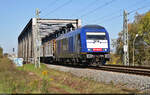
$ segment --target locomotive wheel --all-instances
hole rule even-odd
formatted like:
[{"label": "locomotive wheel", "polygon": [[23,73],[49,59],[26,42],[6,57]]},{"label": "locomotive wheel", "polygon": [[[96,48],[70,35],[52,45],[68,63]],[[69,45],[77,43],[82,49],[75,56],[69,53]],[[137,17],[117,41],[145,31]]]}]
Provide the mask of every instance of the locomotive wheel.
[{"label": "locomotive wheel", "polygon": [[78,64],[77,59],[74,58],[72,64],[73,62],[73,66],[76,66]]},{"label": "locomotive wheel", "polygon": [[88,67],[89,66],[87,62],[86,64],[85,62],[84,67]]},{"label": "locomotive wheel", "polygon": [[102,66],[102,62],[98,62],[98,67],[101,67]]}]

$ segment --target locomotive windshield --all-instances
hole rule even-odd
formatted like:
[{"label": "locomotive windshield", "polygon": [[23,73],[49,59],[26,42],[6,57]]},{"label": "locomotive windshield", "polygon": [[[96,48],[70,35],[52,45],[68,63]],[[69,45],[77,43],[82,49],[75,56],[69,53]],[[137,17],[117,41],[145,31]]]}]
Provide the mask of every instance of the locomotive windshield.
[{"label": "locomotive windshield", "polygon": [[106,40],[106,34],[103,32],[87,32],[86,34],[87,40]]}]

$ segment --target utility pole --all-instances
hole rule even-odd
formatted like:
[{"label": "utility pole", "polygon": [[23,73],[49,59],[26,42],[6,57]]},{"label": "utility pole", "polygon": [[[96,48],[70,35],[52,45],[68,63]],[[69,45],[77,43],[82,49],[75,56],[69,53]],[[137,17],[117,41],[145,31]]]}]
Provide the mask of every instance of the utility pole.
[{"label": "utility pole", "polygon": [[129,65],[129,57],[128,44],[128,16],[127,18],[128,13],[124,10],[123,17],[124,15],[123,20],[123,44],[124,42],[123,49],[124,50],[123,61],[124,65]]},{"label": "utility pole", "polygon": [[138,34],[136,34],[134,39],[133,42],[133,66],[135,66],[134,61],[134,54],[135,48],[134,47],[136,38],[138,37]]},{"label": "utility pole", "polygon": [[[40,53],[41,41],[40,34],[39,27],[38,23],[39,17],[40,12],[38,8],[36,10],[36,38],[35,36],[36,42],[36,52],[37,50],[36,55],[36,60],[37,63],[35,65],[38,63],[39,69],[40,67]],[[36,67],[38,66],[36,66],[34,66]]]}]

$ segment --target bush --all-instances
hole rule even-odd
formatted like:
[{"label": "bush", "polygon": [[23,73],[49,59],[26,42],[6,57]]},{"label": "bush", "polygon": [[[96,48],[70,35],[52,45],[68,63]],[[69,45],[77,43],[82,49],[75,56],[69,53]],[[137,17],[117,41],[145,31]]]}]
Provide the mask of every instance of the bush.
[{"label": "bush", "polygon": [[5,57],[4,57],[0,59],[0,79],[1,77],[0,82],[0,93],[5,93],[10,94],[10,93],[14,94],[19,93],[34,93],[34,92],[38,93],[40,92],[40,88],[43,86],[42,81],[39,77],[34,74],[29,74],[32,72],[20,71],[18,70],[14,64],[12,64],[12,61]]},{"label": "bush", "polygon": [[111,56],[111,58],[109,62],[107,62],[107,64],[111,64],[120,65],[122,64],[121,58],[122,57],[116,54],[110,54]]},{"label": "bush", "polygon": [[4,57],[8,57],[10,55],[8,53],[4,53],[3,55]]},{"label": "bush", "polygon": [[0,46],[0,58],[4,57],[3,56],[3,50]]}]

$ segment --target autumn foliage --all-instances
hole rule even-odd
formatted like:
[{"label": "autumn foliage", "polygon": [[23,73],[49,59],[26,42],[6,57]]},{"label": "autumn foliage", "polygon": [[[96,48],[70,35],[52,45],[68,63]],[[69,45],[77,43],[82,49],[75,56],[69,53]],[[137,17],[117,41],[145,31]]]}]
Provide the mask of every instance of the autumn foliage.
[{"label": "autumn foliage", "polygon": [[[133,58],[132,60],[133,52],[133,41],[135,37],[136,34],[140,35],[136,38],[135,43],[135,61],[136,65],[150,65],[150,11],[144,14],[140,14],[136,13],[134,21],[128,24],[129,41],[129,54],[130,64],[132,64]],[[124,59],[123,58],[123,32],[121,32],[118,34],[118,38],[117,38],[115,43],[112,44],[115,44],[116,48],[116,54],[119,55],[120,55],[120,60]]]}]

